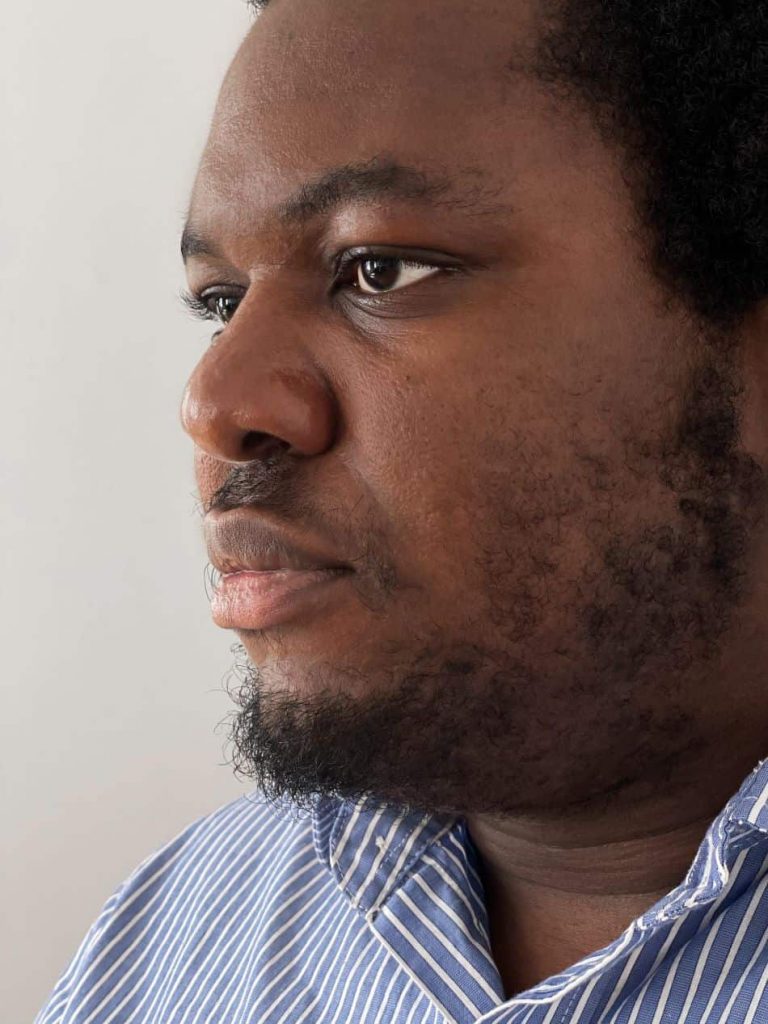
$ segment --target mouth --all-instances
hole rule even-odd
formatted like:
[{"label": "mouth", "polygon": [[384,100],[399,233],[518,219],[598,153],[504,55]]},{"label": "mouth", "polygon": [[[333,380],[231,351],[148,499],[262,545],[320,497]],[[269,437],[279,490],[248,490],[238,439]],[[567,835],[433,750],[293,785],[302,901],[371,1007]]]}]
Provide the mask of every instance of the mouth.
[{"label": "mouth", "polygon": [[245,570],[224,574],[215,589],[211,603],[213,622],[221,628],[249,630],[262,630],[321,610],[333,597],[333,593],[354,571],[346,566],[307,570],[303,569]]}]

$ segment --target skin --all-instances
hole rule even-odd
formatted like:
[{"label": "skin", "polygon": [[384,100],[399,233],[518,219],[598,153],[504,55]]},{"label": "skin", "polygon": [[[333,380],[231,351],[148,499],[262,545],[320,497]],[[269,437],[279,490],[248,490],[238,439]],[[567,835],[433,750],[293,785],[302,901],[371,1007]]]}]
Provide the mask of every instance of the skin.
[{"label": "skin", "polygon": [[[244,41],[224,82],[190,203],[189,289],[198,294],[218,286],[240,301],[236,315],[200,358],[183,395],[182,424],[195,443],[195,467],[203,507],[259,507],[357,569],[313,613],[269,630],[239,632],[251,689],[261,694],[260,726],[249,738],[267,745],[290,718],[299,750],[346,764],[335,790],[355,794],[372,781],[382,797],[466,816],[482,865],[494,955],[507,995],[522,991],[607,943],[683,877],[710,820],[765,751],[768,710],[763,693],[768,567],[763,473],[768,462],[768,316],[760,307],[727,339],[707,330],[653,274],[619,149],[608,146],[576,103],[552,96],[527,70],[540,29],[536,3],[447,0],[426,6],[398,0],[273,0]],[[371,300],[350,288],[331,294],[332,256],[352,246],[428,250],[453,267]],[[732,545],[720,558],[736,575],[711,568],[714,534],[683,503],[687,497],[724,507]],[[298,192],[338,167],[350,168],[332,203],[305,203],[287,221],[279,215]],[[718,447],[704,441],[709,414],[721,425],[735,408],[739,432]],[[289,786],[293,747],[277,748],[270,766]],[[308,777],[295,775],[293,795],[310,789]]]}]

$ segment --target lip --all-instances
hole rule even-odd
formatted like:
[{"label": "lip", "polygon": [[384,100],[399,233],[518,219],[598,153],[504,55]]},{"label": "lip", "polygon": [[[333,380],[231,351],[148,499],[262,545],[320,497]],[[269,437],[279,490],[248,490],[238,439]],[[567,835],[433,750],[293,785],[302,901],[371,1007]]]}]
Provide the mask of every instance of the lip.
[{"label": "lip", "polygon": [[217,626],[245,630],[262,630],[308,613],[321,609],[331,597],[331,590],[353,573],[348,567],[305,570],[287,569],[263,571],[239,571],[224,575],[214,591],[211,603],[212,618]]},{"label": "lip", "polygon": [[264,572],[282,570],[327,570],[351,567],[313,543],[296,538],[282,525],[270,523],[266,515],[241,508],[223,513],[211,513],[206,516],[203,526],[210,562],[223,576],[244,571]]}]

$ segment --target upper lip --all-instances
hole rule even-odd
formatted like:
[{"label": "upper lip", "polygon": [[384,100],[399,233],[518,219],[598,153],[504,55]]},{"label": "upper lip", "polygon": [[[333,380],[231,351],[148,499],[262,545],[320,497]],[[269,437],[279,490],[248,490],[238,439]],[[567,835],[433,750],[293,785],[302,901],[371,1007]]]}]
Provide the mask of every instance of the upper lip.
[{"label": "upper lip", "polygon": [[204,532],[209,558],[213,566],[224,575],[242,571],[266,571],[280,569],[309,570],[317,569],[352,568],[333,556],[310,544],[296,543],[283,528],[266,522],[263,517],[241,510],[235,510],[223,514],[211,513],[206,516],[204,522]]}]

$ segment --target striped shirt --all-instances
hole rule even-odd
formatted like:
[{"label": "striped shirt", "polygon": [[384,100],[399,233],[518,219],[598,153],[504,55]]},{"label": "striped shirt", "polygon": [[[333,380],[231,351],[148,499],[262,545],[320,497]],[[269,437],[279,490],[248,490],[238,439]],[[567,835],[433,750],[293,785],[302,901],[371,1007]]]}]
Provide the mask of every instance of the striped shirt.
[{"label": "striped shirt", "polygon": [[369,798],[356,802],[317,798],[311,812],[268,802],[257,793],[245,796],[195,823],[140,865],[107,902],[37,1020],[39,1024],[213,1024],[462,1024],[479,1021],[499,1024],[766,1024],[768,1017],[768,759],[756,767],[710,827],[683,882],[638,918],[612,944],[508,1000],[490,952],[487,916],[476,851],[463,818],[403,813]]}]

